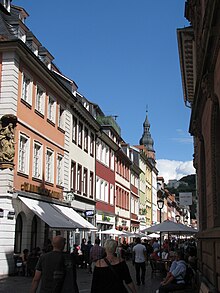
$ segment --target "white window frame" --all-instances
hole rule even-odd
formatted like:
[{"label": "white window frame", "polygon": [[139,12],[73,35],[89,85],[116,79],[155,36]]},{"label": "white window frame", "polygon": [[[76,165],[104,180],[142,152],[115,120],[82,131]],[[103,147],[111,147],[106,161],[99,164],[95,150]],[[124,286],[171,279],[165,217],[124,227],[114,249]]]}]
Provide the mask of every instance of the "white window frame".
[{"label": "white window frame", "polygon": [[105,164],[108,168],[109,166],[109,148],[106,144],[105,148],[106,146],[105,159]]},{"label": "white window frame", "polygon": [[53,122],[55,125],[56,117],[56,102],[55,98],[51,95],[49,93],[48,100],[47,116],[48,120],[49,120]]},{"label": "white window frame", "polygon": [[65,110],[63,106],[61,105],[59,105],[58,114],[58,126],[59,128],[64,130],[65,128]]},{"label": "white window frame", "polygon": [[82,173],[83,179],[82,177],[83,185],[83,193],[84,195],[88,195],[88,170],[87,168],[83,168],[83,175]]},{"label": "white window frame", "polygon": [[22,74],[22,86],[21,99],[30,105],[32,105],[32,94],[33,80],[30,74],[25,71]]},{"label": "white window frame", "polygon": [[56,181],[57,185],[62,186],[64,181],[63,176],[63,155],[59,154],[57,154],[57,176]]},{"label": "white window frame", "polygon": [[30,138],[26,135],[22,133],[20,133],[19,138],[19,146],[18,163],[18,172],[29,175],[29,165],[30,159],[29,161],[30,151]]},{"label": "white window frame", "polygon": [[52,149],[48,148],[46,148],[46,153],[45,170],[45,178],[46,182],[53,183],[54,183],[54,151]]},{"label": "white window frame", "polygon": [[97,155],[96,159],[100,161],[101,161],[101,140],[99,139],[97,139],[97,148],[96,157]]},{"label": "white window frame", "polygon": [[110,152],[111,159],[110,157],[110,168],[113,172],[115,168],[114,162],[115,156],[114,157],[114,152],[112,149]]},{"label": "white window frame", "polygon": [[114,185],[110,184],[110,205],[114,205]]},{"label": "white window frame", "polygon": [[109,186],[108,182],[105,181],[104,186],[104,200],[107,204],[109,201]]},{"label": "white window frame", "polygon": [[[33,146],[33,170],[32,177],[39,179],[42,179],[42,152],[43,148],[42,144],[36,141],[34,141]],[[36,151],[37,149],[37,153]]]},{"label": "white window frame", "polygon": [[105,198],[105,184],[104,180],[101,179],[100,189],[101,195],[100,193],[100,198],[103,202]]},{"label": "white window frame", "polygon": [[99,177],[97,175],[96,178],[96,199],[99,200],[101,199],[101,182]]},{"label": "white window frame", "polygon": [[[43,115],[44,115],[45,109],[45,91],[41,85],[37,84],[36,88],[36,92],[35,107],[36,110]],[[41,92],[40,93],[40,94],[37,93]]]}]

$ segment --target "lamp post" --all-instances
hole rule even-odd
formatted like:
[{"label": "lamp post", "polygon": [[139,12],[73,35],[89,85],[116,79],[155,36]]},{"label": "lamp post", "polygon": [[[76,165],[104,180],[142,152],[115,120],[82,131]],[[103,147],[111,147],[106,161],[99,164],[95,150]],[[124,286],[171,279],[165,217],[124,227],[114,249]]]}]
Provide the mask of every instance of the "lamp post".
[{"label": "lamp post", "polygon": [[[164,205],[164,201],[162,198],[158,200],[157,203],[158,208],[160,213],[160,224],[162,221],[162,211],[161,210],[163,209]],[[161,247],[162,249],[161,243],[162,245],[161,241],[162,243],[161,236],[161,231],[160,234],[160,259],[162,255]]]}]

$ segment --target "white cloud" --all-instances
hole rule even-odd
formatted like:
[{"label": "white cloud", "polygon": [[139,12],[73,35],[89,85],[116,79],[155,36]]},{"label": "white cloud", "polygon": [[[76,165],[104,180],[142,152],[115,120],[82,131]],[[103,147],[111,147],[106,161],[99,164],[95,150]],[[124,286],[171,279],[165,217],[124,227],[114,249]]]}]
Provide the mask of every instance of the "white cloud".
[{"label": "white cloud", "polygon": [[158,176],[164,178],[165,183],[168,183],[168,180],[176,179],[178,180],[185,176],[192,174],[195,174],[195,169],[193,166],[193,161],[184,161],[186,162],[180,161],[171,160],[163,159],[159,159],[161,160],[157,160],[157,163],[156,168],[157,168],[159,172]]}]

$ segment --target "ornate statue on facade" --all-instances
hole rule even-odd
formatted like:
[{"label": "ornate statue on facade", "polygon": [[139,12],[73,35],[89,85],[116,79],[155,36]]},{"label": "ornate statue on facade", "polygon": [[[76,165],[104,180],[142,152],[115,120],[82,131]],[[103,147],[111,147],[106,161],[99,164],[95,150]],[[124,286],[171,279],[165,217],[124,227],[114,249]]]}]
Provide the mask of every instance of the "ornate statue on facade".
[{"label": "ornate statue on facade", "polygon": [[17,121],[17,120],[16,116],[12,115],[4,115],[0,120],[0,168],[2,169],[9,168],[13,168],[14,164],[13,163],[15,153],[15,149],[14,144],[15,144],[14,139],[14,129],[16,125]]}]

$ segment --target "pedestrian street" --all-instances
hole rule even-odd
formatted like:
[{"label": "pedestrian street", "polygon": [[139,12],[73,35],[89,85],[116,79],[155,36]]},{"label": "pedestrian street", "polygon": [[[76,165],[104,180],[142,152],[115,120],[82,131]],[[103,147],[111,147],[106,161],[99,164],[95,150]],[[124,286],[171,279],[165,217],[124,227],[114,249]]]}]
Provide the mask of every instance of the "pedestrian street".
[{"label": "pedestrian street", "polygon": [[[19,292],[24,293],[29,293],[29,291],[32,279],[31,277],[15,276],[11,276],[7,277],[0,277],[0,293],[15,293]],[[146,274],[145,285],[136,286],[138,293],[154,293],[158,287],[161,280],[161,276],[158,276],[151,278],[151,268],[149,263],[147,266]],[[92,274],[88,273],[88,269],[77,268],[77,281],[80,293],[89,293],[90,291],[92,279]],[[135,270],[133,265],[131,261],[127,261],[129,268],[134,284],[136,284],[135,279]]]}]

